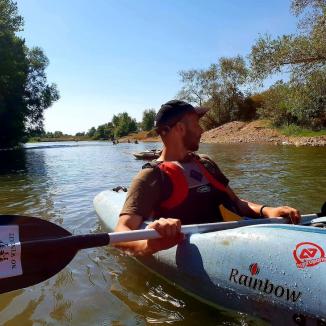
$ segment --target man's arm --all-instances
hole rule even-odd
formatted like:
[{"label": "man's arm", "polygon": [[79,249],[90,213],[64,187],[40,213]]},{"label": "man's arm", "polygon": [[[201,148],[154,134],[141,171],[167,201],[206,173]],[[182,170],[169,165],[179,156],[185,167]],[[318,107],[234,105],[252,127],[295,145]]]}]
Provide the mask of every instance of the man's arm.
[{"label": "man's arm", "polygon": [[[114,231],[117,232],[121,232],[130,231],[138,229],[141,224],[143,220],[141,216],[137,215],[121,215],[119,218],[118,224],[116,226]],[[146,254],[147,248],[147,241],[145,240],[138,240],[140,241],[124,242],[115,244],[116,247],[133,252],[133,253]]]},{"label": "man's arm", "polygon": [[[161,176],[160,171],[152,168],[146,168],[141,170],[133,180],[129,190],[116,227],[114,231],[132,231],[140,228],[142,223],[150,217],[160,199],[162,186],[161,183]],[[148,224],[147,228],[151,228],[154,229],[161,234],[162,238],[158,239],[133,241],[131,242],[118,243],[116,246],[133,254],[138,255],[142,255],[151,254],[160,250],[169,248],[177,244],[183,237],[180,232],[181,230],[181,224],[178,219],[162,218],[160,219]]]},{"label": "man's arm", "polygon": [[297,209],[287,206],[281,206],[277,207],[265,206],[258,204],[239,198],[228,185],[227,190],[230,197],[235,203],[241,215],[244,216],[273,218],[282,217],[289,218],[290,222],[297,224],[299,223],[301,218],[300,213]]},{"label": "man's arm", "polygon": [[[147,228],[151,229],[155,229],[163,237],[158,239],[141,240],[128,242],[119,243],[114,246],[130,252],[135,255],[145,255],[152,254],[158,251],[170,248],[182,241],[183,237],[181,233],[181,224],[180,220],[176,219],[168,218],[160,218],[160,219],[148,224]],[[138,229],[142,223],[143,219],[140,215],[121,215],[118,223],[115,229],[115,232],[126,231],[130,231]]]}]

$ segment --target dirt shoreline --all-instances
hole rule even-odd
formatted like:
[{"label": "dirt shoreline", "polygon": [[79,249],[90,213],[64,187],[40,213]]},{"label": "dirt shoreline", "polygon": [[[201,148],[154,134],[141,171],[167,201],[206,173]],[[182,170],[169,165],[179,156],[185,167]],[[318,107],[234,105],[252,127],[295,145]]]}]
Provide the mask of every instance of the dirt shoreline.
[{"label": "dirt shoreline", "polygon": [[[326,146],[326,136],[305,137],[285,136],[275,129],[269,127],[268,121],[264,120],[257,120],[251,122],[233,121],[216,128],[206,131],[202,134],[201,141],[203,143],[215,143],[228,144],[247,143],[266,144],[283,145],[306,146]],[[153,132],[146,133],[145,131],[139,133],[130,135],[119,139],[119,142],[128,142],[126,141],[134,142],[135,140],[143,142],[159,142],[161,141],[160,137],[153,136]]]},{"label": "dirt shoreline", "polygon": [[[202,134],[201,143],[253,143],[266,144],[283,145],[306,146],[326,146],[326,136],[304,137],[287,136],[283,135],[278,131],[268,126],[268,121],[262,120],[258,120],[251,122],[246,122],[234,121],[223,125],[205,132]],[[136,140],[144,142],[154,142],[161,141],[159,137],[153,137],[153,135],[148,136],[144,131],[140,133],[127,136],[118,140],[125,143],[128,139],[133,142]]]},{"label": "dirt shoreline", "polygon": [[246,122],[234,121],[203,133],[201,141],[204,143],[254,143],[282,145],[309,146],[326,146],[326,136],[306,137],[285,136],[275,129],[269,127],[267,121],[261,120],[250,122]]}]

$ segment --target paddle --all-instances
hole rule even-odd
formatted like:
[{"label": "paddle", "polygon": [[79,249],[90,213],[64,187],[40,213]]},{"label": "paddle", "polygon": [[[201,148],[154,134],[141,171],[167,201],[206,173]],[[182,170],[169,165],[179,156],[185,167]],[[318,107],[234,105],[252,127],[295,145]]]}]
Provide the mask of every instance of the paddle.
[{"label": "paddle", "polygon": [[[33,285],[43,281],[53,276],[66,266],[73,258],[78,250],[88,248],[101,246],[126,241],[158,238],[161,236],[154,230],[148,229],[125,232],[105,233],[78,235],[73,235],[68,231],[61,227],[48,221],[34,217],[11,215],[2,215],[0,218],[0,293],[11,291]],[[182,233],[187,234],[223,230],[245,226],[260,224],[275,223],[285,223],[286,219],[269,218],[271,219],[256,219],[239,221],[215,223],[191,225],[182,226]],[[307,223],[317,218],[320,214],[311,214],[302,216],[303,223]]]}]

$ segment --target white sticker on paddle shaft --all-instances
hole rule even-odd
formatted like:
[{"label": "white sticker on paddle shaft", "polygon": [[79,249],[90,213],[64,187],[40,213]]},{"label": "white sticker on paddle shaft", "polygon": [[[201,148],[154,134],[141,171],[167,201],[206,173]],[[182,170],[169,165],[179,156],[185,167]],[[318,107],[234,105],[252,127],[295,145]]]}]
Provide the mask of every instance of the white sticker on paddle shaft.
[{"label": "white sticker on paddle shaft", "polygon": [[19,229],[18,225],[10,225],[8,226],[0,226],[0,279],[3,278],[16,276],[22,274],[21,257],[21,245],[19,239]]}]

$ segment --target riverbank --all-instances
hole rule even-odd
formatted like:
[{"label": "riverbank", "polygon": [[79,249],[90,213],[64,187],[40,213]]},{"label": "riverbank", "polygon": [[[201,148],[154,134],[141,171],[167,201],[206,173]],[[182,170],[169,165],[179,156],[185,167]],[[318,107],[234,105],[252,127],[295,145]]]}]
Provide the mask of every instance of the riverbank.
[{"label": "riverbank", "polygon": [[124,142],[133,142],[137,141],[146,142],[160,142],[161,140],[159,136],[157,135],[155,131],[141,131],[141,132],[129,134],[129,135],[119,138],[118,141],[123,143]]},{"label": "riverbank", "polygon": [[[269,121],[265,120],[255,120],[257,121],[247,122],[235,121],[227,123],[223,125],[205,132],[202,134],[201,143],[254,143],[267,144],[284,145],[307,146],[326,146],[326,134],[321,134],[310,132],[312,134],[317,134],[313,136],[302,136],[302,131],[300,136],[294,135],[288,135],[284,134],[284,130],[280,130],[270,127]],[[162,140],[156,135],[155,131],[144,131],[135,133],[119,138],[118,141],[122,143],[131,142],[159,142]],[[74,136],[65,136],[67,137],[53,138],[35,138],[31,140],[35,142],[41,141],[46,142],[71,141],[92,141],[92,139],[86,136],[82,136],[78,137]]]},{"label": "riverbank", "polygon": [[[252,143],[267,144],[284,145],[307,146],[326,146],[326,135],[312,136],[289,136],[285,135],[279,130],[270,127],[268,121],[264,120],[255,120],[257,121],[248,122],[234,121],[223,125],[205,132],[202,134],[201,143]],[[131,134],[120,139],[119,142],[135,141],[150,142],[160,141],[160,138],[152,132],[139,132],[141,133]]]},{"label": "riverbank", "polygon": [[283,134],[278,130],[270,127],[268,121],[264,120],[255,120],[257,121],[247,122],[234,121],[223,125],[203,133],[201,141],[204,143],[254,143],[282,145],[309,146],[326,146],[326,135],[314,136],[287,136]]}]

